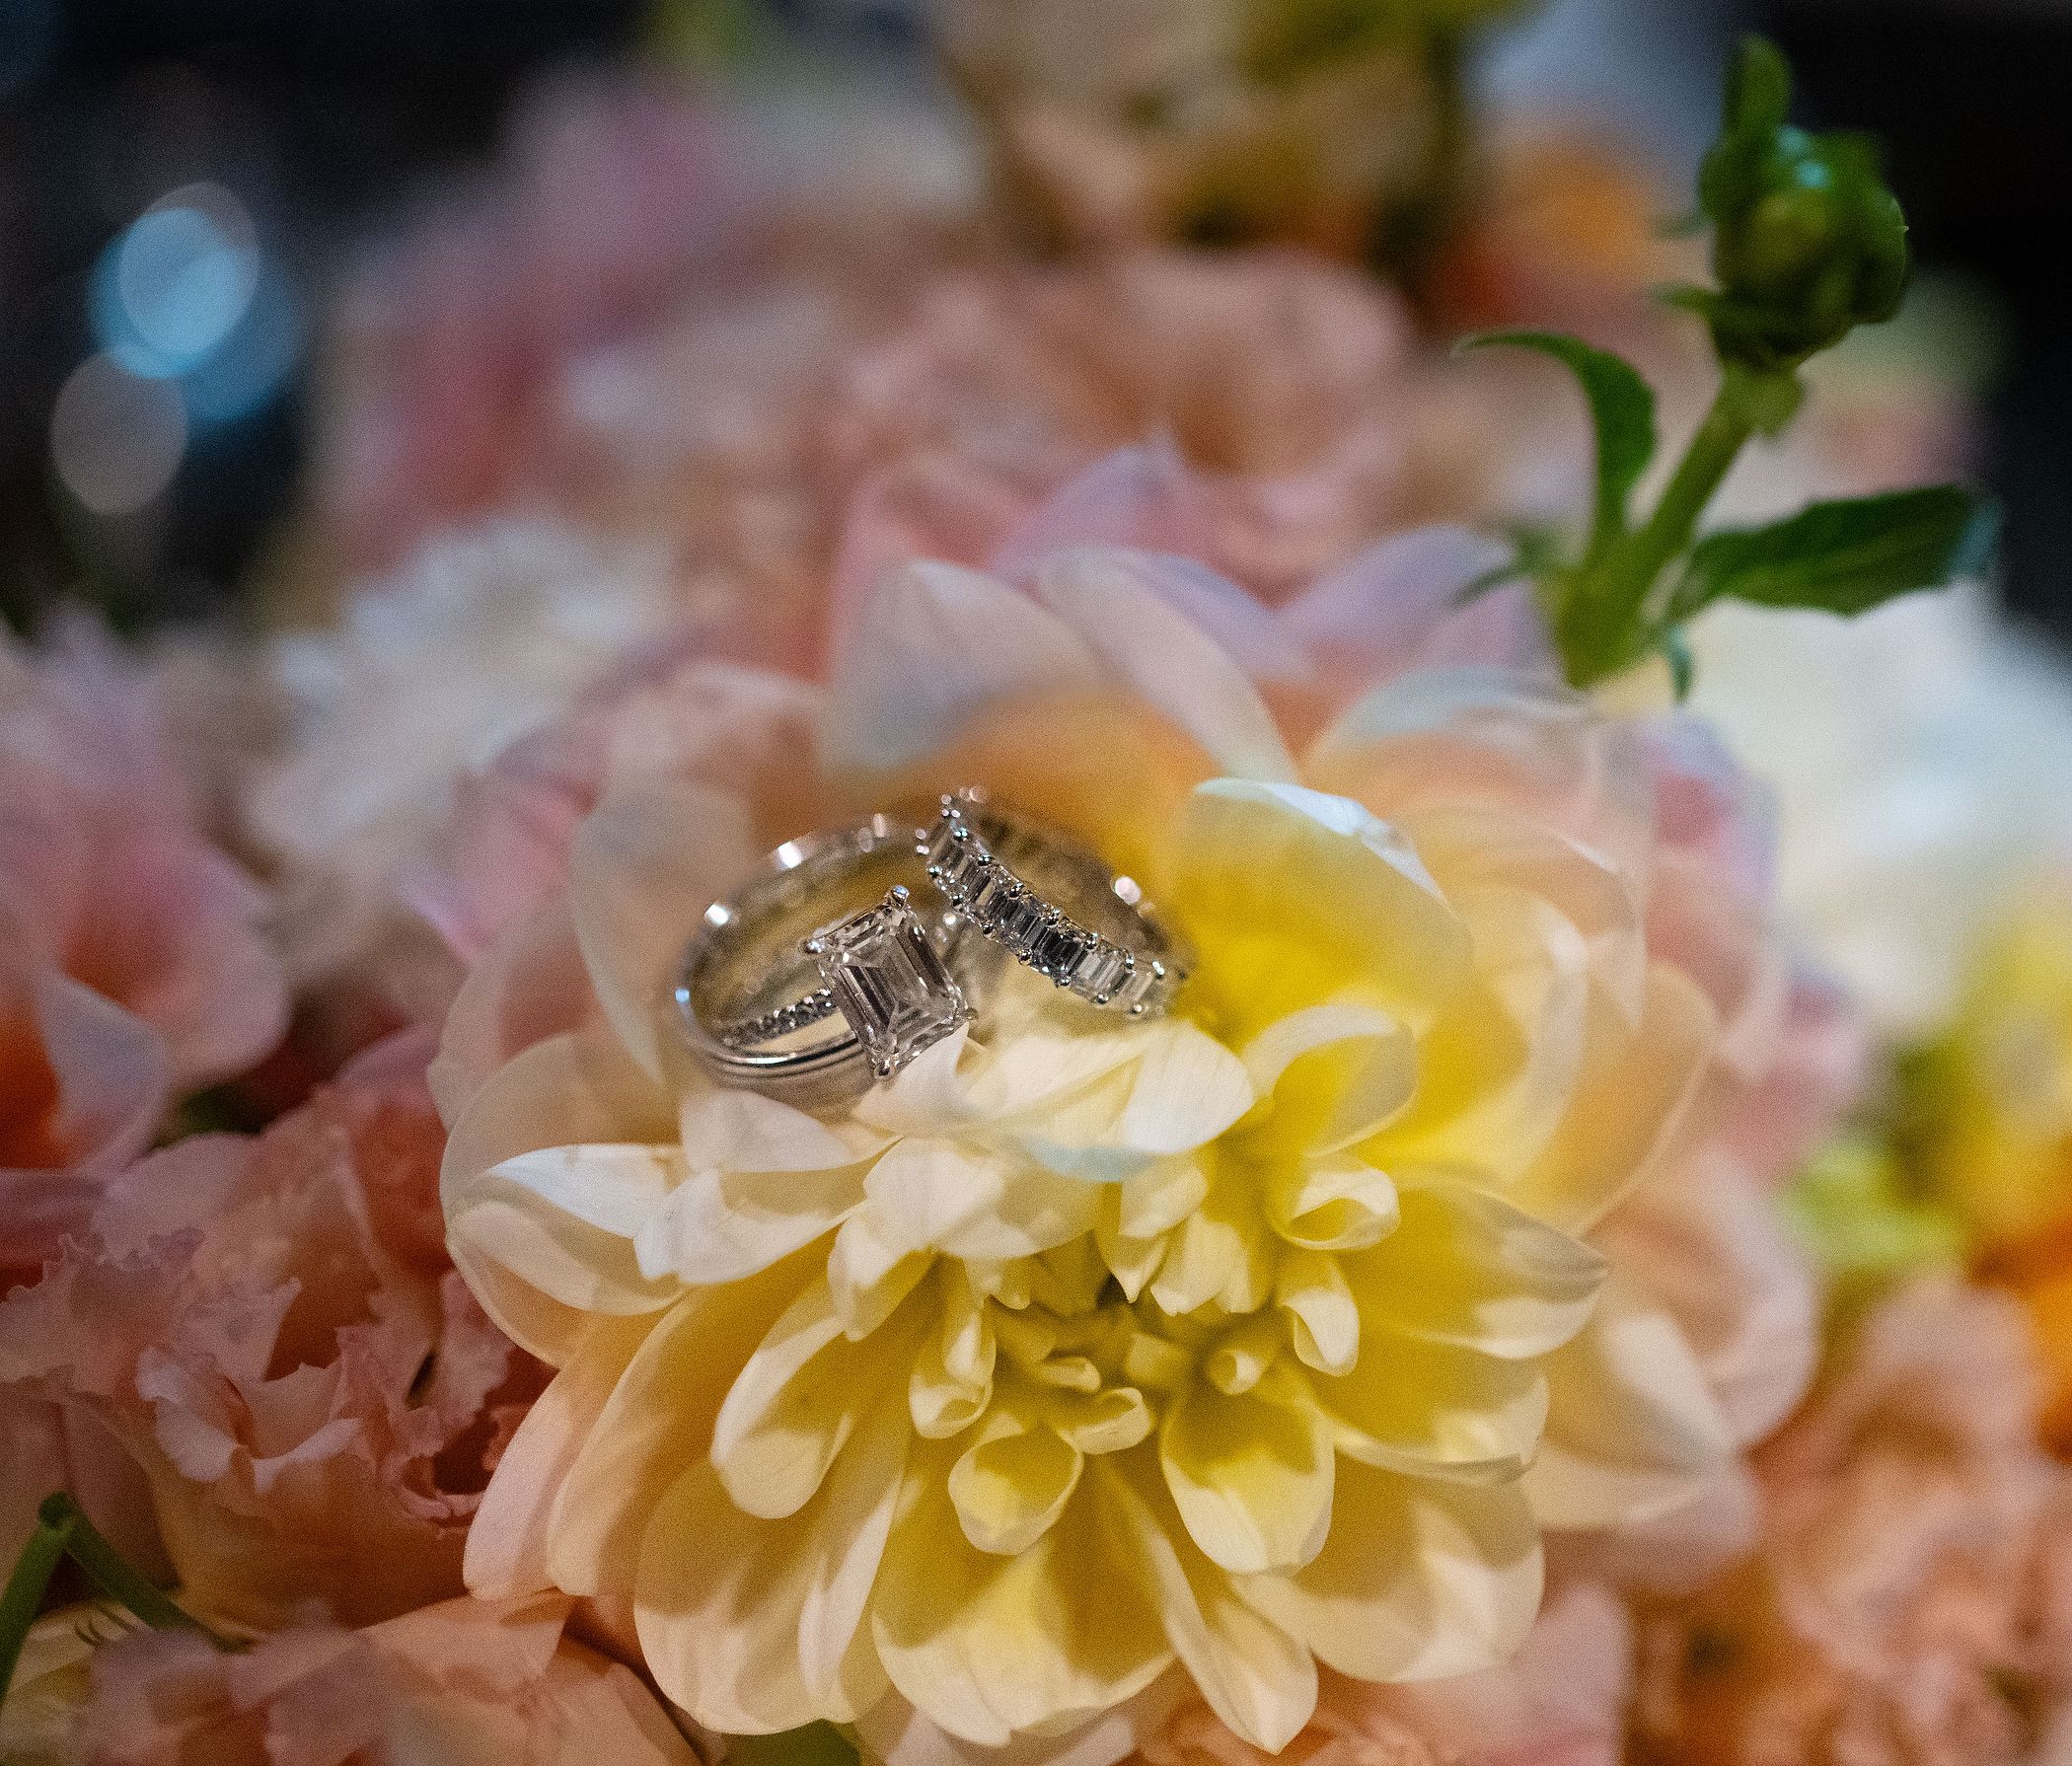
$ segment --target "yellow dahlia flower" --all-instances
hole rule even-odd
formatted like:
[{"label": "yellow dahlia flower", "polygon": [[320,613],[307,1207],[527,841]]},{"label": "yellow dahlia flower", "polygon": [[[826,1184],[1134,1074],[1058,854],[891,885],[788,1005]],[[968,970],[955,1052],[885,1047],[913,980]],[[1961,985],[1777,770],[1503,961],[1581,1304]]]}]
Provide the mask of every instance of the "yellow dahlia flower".
[{"label": "yellow dahlia flower", "polygon": [[[1005,574],[918,562],[887,575],[819,684],[696,663],[619,706],[581,742],[595,795],[557,884],[479,961],[450,1020],[438,1080],[455,1120],[444,1183],[453,1253],[496,1318],[560,1371],[498,1466],[469,1543],[469,1582],[483,1594],[555,1586],[627,1602],[660,1687],[711,1729],[759,1733],[833,1719],[895,1762],[1015,1750],[1097,1766],[1121,1756],[1191,1682],[1236,1735],[1278,1750],[1310,1717],[1320,1664],[1370,1682],[1455,1674],[1507,1656],[1538,1607],[1542,1529],[1659,1516],[1708,1486],[1798,1390],[1805,1286],[1743,1204],[1750,1158],[1700,1133],[1770,1069],[1788,1002],[1757,900],[1739,883],[1708,778],[1541,678],[1488,668],[1418,672],[1361,694],[1388,669],[1356,634],[1385,631],[1400,662],[1483,562],[1472,542],[1443,533],[1395,541],[1276,616],[1194,564],[1123,551],[1053,552]],[[1200,955],[1172,1017],[1121,1025],[1033,981],[853,1105],[823,1117],[703,1081],[675,1045],[664,986],[690,927],[773,841],[867,807],[973,782],[1077,835],[1143,881]],[[1480,608],[1484,637],[1517,611]]]}]

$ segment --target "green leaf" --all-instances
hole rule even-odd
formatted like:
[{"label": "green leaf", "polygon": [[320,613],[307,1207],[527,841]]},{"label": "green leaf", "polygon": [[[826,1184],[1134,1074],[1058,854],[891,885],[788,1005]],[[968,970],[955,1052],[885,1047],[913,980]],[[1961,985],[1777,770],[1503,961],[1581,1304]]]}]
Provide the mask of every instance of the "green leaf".
[{"label": "green leaf", "polygon": [[860,1755],[857,1746],[843,1730],[830,1723],[820,1722],[789,1731],[772,1734],[727,1736],[726,1755],[728,1766],[858,1766]]},{"label": "green leaf", "polygon": [[1981,568],[1991,555],[2000,523],[1995,504],[1958,486],[1940,486],[1813,505],[1792,517],[1760,529],[1717,532],[1695,546],[1667,610],[1668,623],[1678,623],[1716,599],[1729,598],[1774,608],[1813,608],[1842,615],[1857,615],[1900,594],[1938,586]]},{"label": "green leaf", "polygon": [[1592,527],[1587,557],[1593,559],[1626,530],[1627,507],[1634,487],[1654,458],[1657,446],[1655,394],[1638,372],[1622,358],[1565,334],[1524,330],[1485,333],[1464,339],[1457,347],[1462,352],[1492,346],[1514,346],[1536,350],[1562,363],[1576,376],[1589,404],[1596,441],[1596,491]]}]

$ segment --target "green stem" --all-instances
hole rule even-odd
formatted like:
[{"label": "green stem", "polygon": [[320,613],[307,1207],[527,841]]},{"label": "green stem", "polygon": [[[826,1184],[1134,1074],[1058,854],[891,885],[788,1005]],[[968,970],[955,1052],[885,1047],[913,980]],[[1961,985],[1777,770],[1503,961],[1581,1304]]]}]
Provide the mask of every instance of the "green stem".
[{"label": "green stem", "polygon": [[52,1578],[60,1562],[69,1556],[105,1596],[153,1629],[193,1631],[226,1653],[242,1648],[238,1641],[221,1635],[188,1614],[129,1565],[92,1525],[71,1496],[59,1492],[44,1499],[37,1510],[38,1522],[0,1594],[0,1701],[5,1699],[30,1631],[40,1613]]},{"label": "green stem", "polygon": [[0,1701],[4,1701],[30,1631],[41,1609],[50,1581],[66,1551],[69,1527],[40,1521],[22,1552],[0,1597]]},{"label": "green stem", "polygon": [[186,1613],[166,1594],[133,1569],[93,1526],[69,1495],[59,1494],[45,1499],[38,1511],[44,1526],[65,1528],[64,1548],[104,1595],[128,1609],[136,1618],[154,1629],[194,1631],[225,1651],[237,1645]]},{"label": "green stem", "polygon": [[1634,637],[1648,612],[1651,594],[1665,567],[1690,545],[1699,519],[1759,423],[1741,377],[1730,367],[1711,405],[1647,522],[1608,549],[1601,560],[1577,580],[1561,619],[1563,644],[1573,685],[1589,687],[1635,660]]}]

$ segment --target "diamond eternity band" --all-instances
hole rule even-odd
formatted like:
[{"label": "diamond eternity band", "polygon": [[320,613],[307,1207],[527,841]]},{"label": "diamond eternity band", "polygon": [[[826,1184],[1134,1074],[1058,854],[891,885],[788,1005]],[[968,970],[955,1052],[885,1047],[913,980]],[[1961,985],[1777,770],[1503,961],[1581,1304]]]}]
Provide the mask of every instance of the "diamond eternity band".
[{"label": "diamond eternity band", "polygon": [[[936,824],[918,833],[917,851],[927,861],[927,874],[951,906],[968,917],[974,928],[1059,987],[1097,1007],[1116,1007],[1135,1017],[1163,1012],[1186,975],[1170,936],[1141,909],[1141,893],[1130,879],[1115,875],[1086,854],[994,810],[979,792],[968,790],[944,796]],[[1065,912],[1015,871],[997,848],[1039,850],[1045,845],[1053,867],[1061,859],[1080,870],[1078,899],[1086,900],[1089,883],[1111,919],[1126,917],[1129,942],[1107,936]],[[1088,864],[1098,868],[1098,877],[1083,875]]]}]

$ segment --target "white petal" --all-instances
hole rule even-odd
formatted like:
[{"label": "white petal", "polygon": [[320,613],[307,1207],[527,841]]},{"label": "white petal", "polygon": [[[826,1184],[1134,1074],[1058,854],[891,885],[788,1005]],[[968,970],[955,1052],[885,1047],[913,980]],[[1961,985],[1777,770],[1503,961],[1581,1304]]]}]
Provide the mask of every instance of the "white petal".
[{"label": "white petal", "polygon": [[998,704],[1046,693],[1084,693],[1100,688],[1103,673],[1086,643],[1061,620],[996,577],[950,564],[923,560],[895,569],[882,580],[852,627],[832,671],[830,702],[822,733],[821,762],[835,773],[888,772],[943,750],[971,717]]},{"label": "white petal", "polygon": [[1213,574],[1187,560],[1123,551],[1083,550],[1057,554],[1038,571],[1033,586],[1036,597],[1061,616],[1134,694],[1153,705],[1202,745],[1219,770],[1231,775],[1288,780],[1295,776],[1294,763],[1272,715],[1240,665],[1180,610],[1180,597],[1161,586],[1164,575]]},{"label": "white petal", "polygon": [[748,875],[760,854],[748,813],[739,799],[708,786],[658,782],[627,787],[608,798],[578,826],[570,856],[570,904],[577,939],[602,1010],[629,1052],[658,1081],[668,1071],[663,1053],[669,994],[686,942],[705,909]]}]

